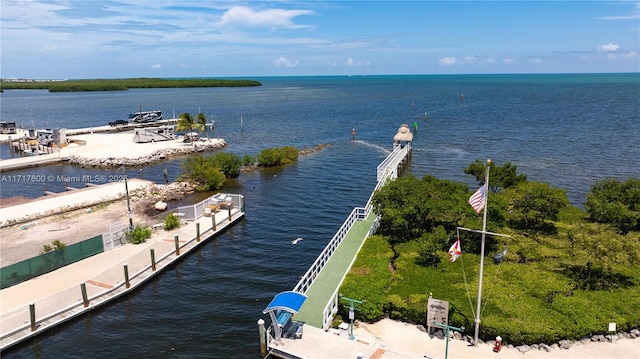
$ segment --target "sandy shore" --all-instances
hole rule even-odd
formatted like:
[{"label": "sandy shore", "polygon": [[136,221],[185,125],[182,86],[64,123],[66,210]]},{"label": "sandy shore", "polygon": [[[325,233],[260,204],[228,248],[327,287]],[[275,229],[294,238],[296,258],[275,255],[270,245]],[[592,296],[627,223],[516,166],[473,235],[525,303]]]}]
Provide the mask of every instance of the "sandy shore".
[{"label": "sandy shore", "polygon": [[142,164],[146,164],[152,162],[153,158],[162,159],[174,154],[176,155],[190,153],[200,151],[205,149],[220,148],[226,145],[224,139],[205,139],[192,143],[184,143],[181,137],[174,140],[144,143],[137,143],[133,141],[133,131],[126,131],[115,133],[99,133],[79,135],[68,137],[74,140],[86,141],[87,146],[79,146],[83,150],[72,154],[73,158],[74,157],[80,160],[76,162],[89,161],[98,162],[113,159],[127,160],[130,162],[138,160]]},{"label": "sandy shore", "polygon": [[[204,139],[191,143],[184,143],[182,136],[173,140],[143,143],[137,143],[133,141],[134,134],[133,130],[112,133],[91,133],[67,136],[71,143],[49,154],[4,159],[0,161],[0,170],[8,170],[31,167],[38,162],[54,163],[66,158],[68,163],[86,167],[117,167],[123,164],[130,166],[142,166],[157,162],[171,157],[221,148],[227,145],[224,139],[218,138]],[[7,138],[4,134],[0,139]]]}]

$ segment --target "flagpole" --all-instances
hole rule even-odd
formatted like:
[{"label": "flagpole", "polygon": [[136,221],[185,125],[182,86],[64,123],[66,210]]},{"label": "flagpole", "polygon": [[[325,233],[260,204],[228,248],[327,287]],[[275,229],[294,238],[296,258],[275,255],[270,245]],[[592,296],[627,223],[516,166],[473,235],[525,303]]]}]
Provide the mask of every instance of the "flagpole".
[{"label": "flagpole", "polygon": [[474,345],[476,346],[478,345],[478,341],[480,318],[481,303],[483,270],[485,245],[486,227],[488,196],[489,172],[491,162],[488,158],[485,177],[485,181],[483,217],[482,231],[481,236],[481,253],[480,260],[479,279],[477,301],[475,324]]}]

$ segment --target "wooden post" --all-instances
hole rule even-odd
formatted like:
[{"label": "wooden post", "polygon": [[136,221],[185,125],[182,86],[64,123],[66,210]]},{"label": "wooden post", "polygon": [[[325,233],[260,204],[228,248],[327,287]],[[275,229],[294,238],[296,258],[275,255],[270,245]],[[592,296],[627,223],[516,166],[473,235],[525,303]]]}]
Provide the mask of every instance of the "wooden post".
[{"label": "wooden post", "polygon": [[200,223],[198,222],[196,222],[196,233],[197,241],[198,243],[201,239],[200,232]]},{"label": "wooden post", "polygon": [[152,270],[155,271],[156,271],[156,267],[155,252],[153,248],[150,249],[151,262]]},{"label": "wooden post", "polygon": [[212,211],[212,216],[211,214],[212,222],[212,231],[215,232],[216,230],[216,226],[215,211]]},{"label": "wooden post", "polygon": [[128,271],[128,266],[125,262],[124,267],[125,285],[126,288],[130,288],[129,274]]},{"label": "wooden post", "polygon": [[89,303],[88,298],[85,282],[81,282],[81,290],[83,301],[84,306],[85,308],[88,307]]},{"label": "wooden post", "polygon": [[264,325],[265,323],[263,319],[259,319],[257,323],[258,323],[260,340],[260,347],[262,358],[266,357],[267,353],[265,329]]},{"label": "wooden post", "polygon": [[178,257],[180,254],[179,238],[178,234],[175,234],[174,238],[175,246],[175,253]]},{"label": "wooden post", "polygon": [[228,212],[228,217],[230,223],[232,220],[232,205],[229,205]]},{"label": "wooden post", "polygon": [[35,303],[33,302],[29,304],[30,315],[31,329],[32,332],[36,330],[36,328]]}]

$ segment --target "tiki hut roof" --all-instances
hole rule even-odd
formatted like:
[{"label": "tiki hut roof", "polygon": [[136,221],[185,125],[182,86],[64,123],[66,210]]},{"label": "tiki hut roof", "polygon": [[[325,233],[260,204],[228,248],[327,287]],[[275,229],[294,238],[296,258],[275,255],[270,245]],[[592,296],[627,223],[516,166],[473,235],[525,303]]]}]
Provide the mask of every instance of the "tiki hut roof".
[{"label": "tiki hut roof", "polygon": [[402,124],[398,130],[397,134],[394,137],[394,142],[411,142],[413,138],[413,135],[410,130],[408,125],[406,124]]}]

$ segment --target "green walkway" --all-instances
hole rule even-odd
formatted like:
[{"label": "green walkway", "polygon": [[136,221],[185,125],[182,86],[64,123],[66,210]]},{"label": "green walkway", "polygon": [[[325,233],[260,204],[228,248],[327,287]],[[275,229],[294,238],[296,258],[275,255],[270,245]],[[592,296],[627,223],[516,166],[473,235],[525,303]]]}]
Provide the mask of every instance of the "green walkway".
[{"label": "green walkway", "polygon": [[298,313],[294,316],[294,320],[322,329],[323,317],[322,319],[324,309],[349,269],[349,267],[365,239],[368,232],[375,219],[375,214],[370,213],[367,219],[355,222],[343,240],[319,274],[309,289],[306,293],[308,297]]}]

